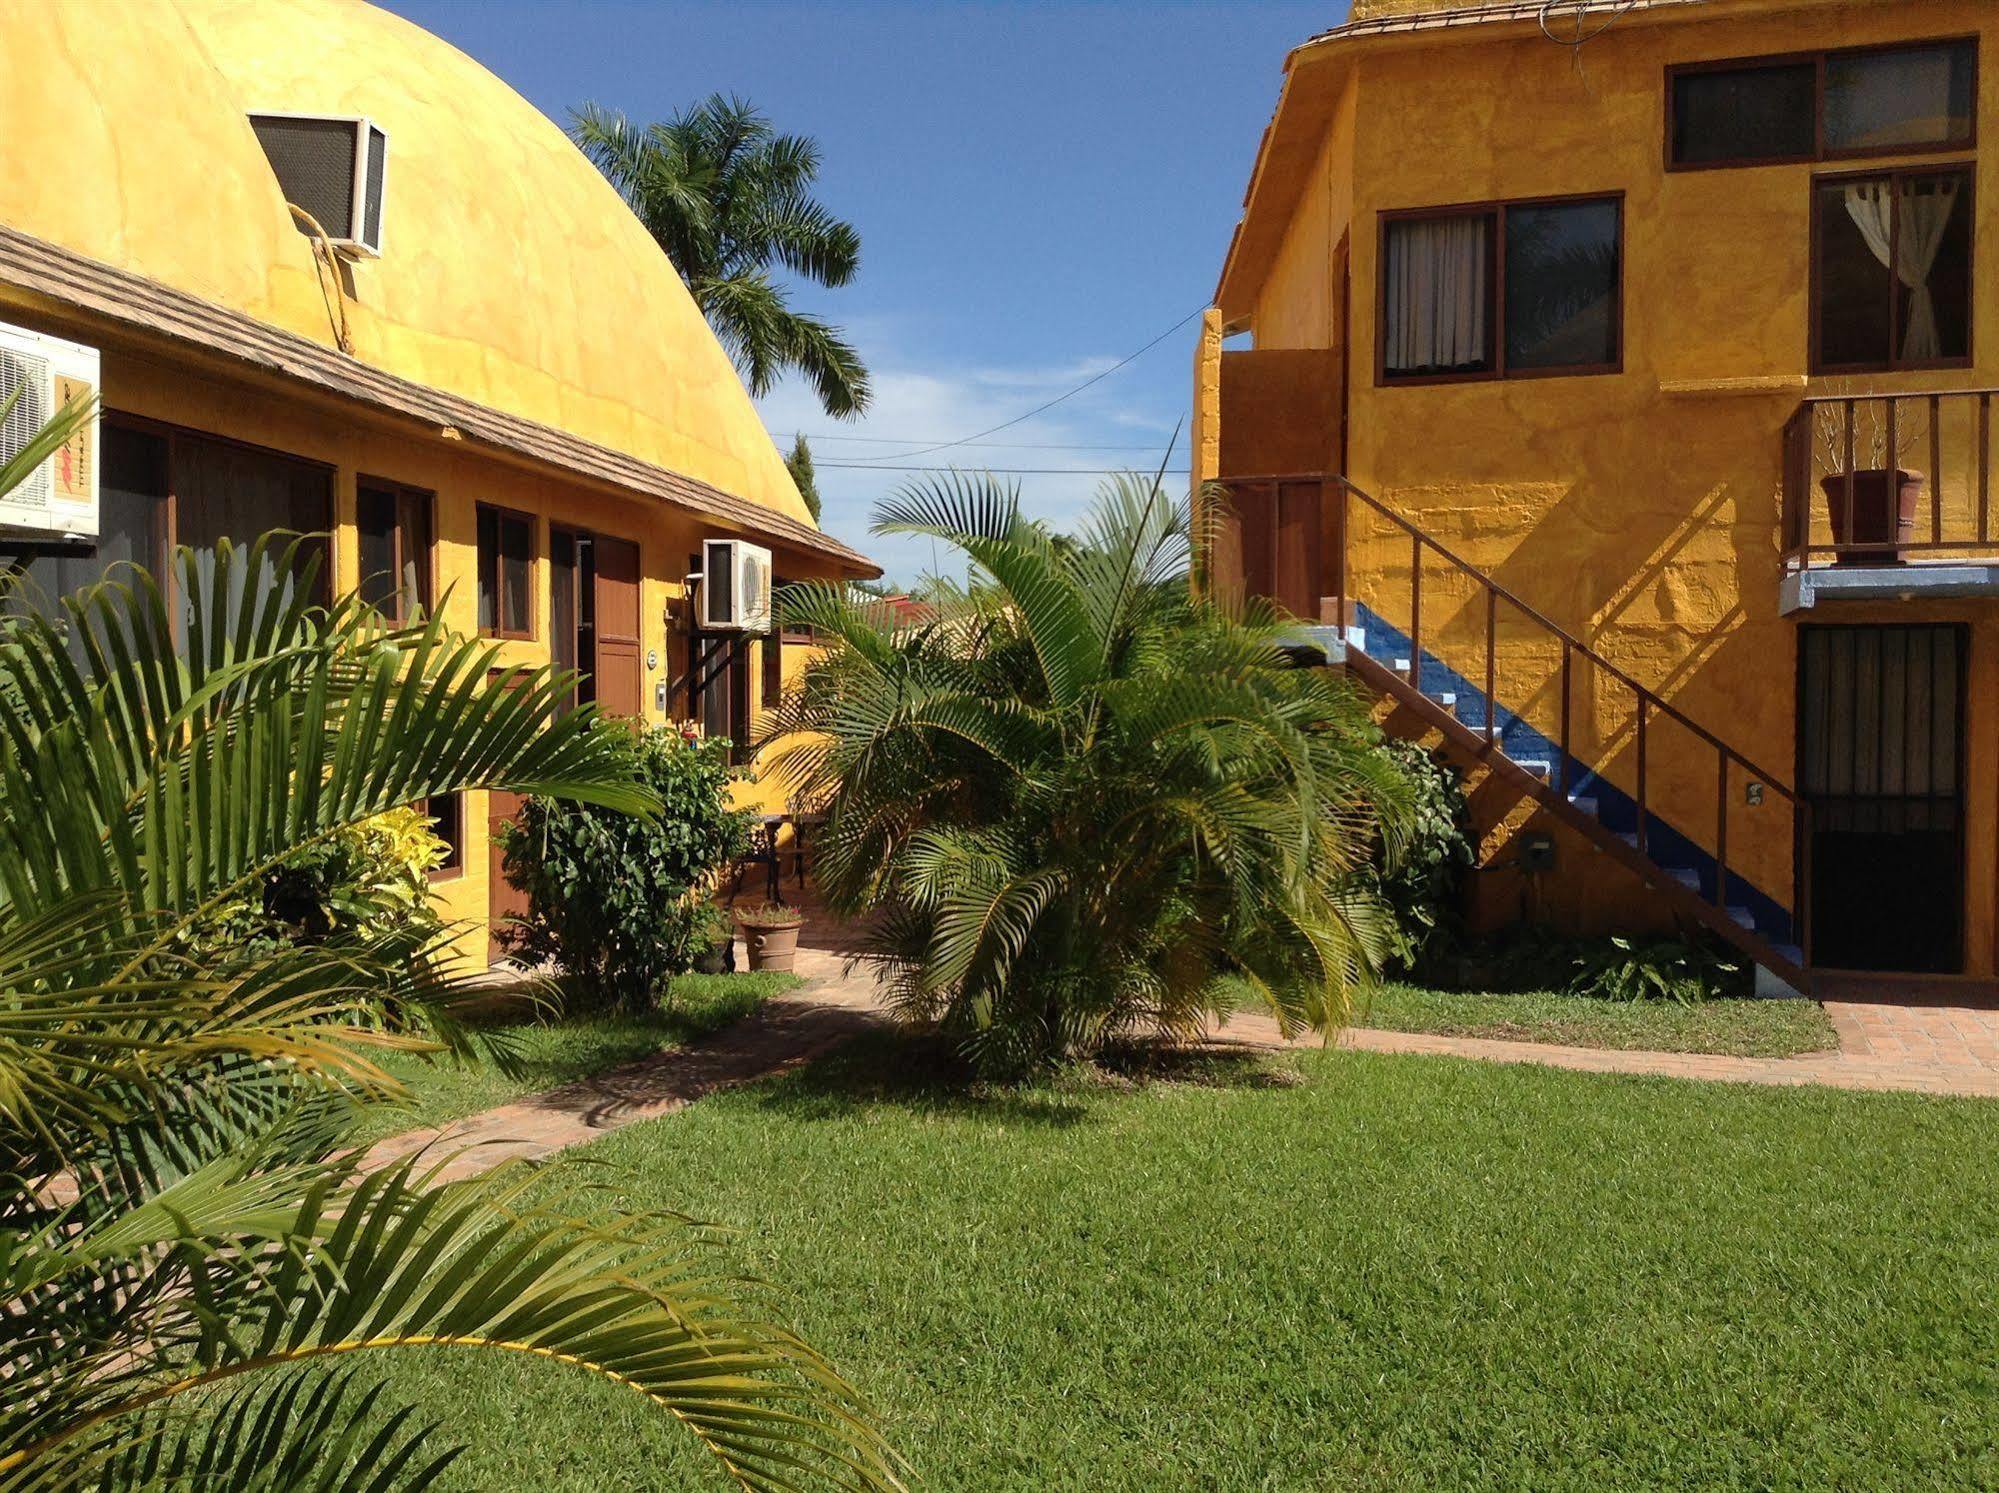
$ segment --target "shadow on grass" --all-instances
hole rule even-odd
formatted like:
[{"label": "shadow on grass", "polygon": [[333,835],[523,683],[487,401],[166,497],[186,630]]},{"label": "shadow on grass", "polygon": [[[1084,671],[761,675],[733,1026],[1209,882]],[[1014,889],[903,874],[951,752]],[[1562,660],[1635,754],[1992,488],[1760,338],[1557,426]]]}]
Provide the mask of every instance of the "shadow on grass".
[{"label": "shadow on grass", "polygon": [[1091,1064],[1076,1064],[1034,1081],[1006,1085],[980,1079],[952,1040],[935,1034],[880,1029],[857,1036],[801,1070],[756,1087],[750,1098],[763,1110],[802,1120],[839,1120],[871,1108],[886,1106],[924,1114],[1053,1127],[1070,1127],[1094,1119],[1094,1101],[1159,1085],[1241,1089],[1286,1089],[1305,1081],[1295,1068],[1258,1051],[1186,1047],[1149,1043],[1122,1044]]}]

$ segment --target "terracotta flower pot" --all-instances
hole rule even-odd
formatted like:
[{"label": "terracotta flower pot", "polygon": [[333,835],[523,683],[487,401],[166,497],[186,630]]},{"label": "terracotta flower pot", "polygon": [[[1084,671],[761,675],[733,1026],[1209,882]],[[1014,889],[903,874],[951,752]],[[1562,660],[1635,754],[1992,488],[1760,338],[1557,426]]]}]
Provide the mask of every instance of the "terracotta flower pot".
[{"label": "terracotta flower pot", "polygon": [[1898,468],[1892,475],[1885,469],[1864,469],[1851,472],[1851,534],[1848,530],[1848,474],[1834,474],[1820,479],[1825,492],[1835,544],[1867,547],[1843,550],[1835,556],[1836,565],[1882,565],[1903,563],[1905,546],[1913,540],[1916,519],[1925,488],[1924,473]]},{"label": "terracotta flower pot", "polygon": [[802,920],[785,925],[766,926],[738,923],[748,952],[749,968],[753,971],[761,970],[788,971],[793,970]]}]

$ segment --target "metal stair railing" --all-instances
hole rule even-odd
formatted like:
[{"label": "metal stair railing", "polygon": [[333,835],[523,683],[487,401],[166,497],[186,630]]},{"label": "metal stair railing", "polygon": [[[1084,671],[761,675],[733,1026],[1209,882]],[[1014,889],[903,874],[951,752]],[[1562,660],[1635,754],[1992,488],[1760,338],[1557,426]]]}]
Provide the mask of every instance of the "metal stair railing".
[{"label": "metal stair railing", "polygon": [[1345,477],[1330,473],[1230,476],[1222,484],[1229,489],[1318,481],[1333,504],[1330,550],[1331,618],[1345,634],[1350,603],[1360,603],[1349,591],[1353,505],[1357,503],[1405,536],[1410,546],[1407,684],[1419,694],[1423,651],[1423,561],[1426,552],[1464,576],[1482,599],[1485,641],[1483,693],[1485,705],[1483,728],[1486,749],[1505,751],[1498,739],[1499,700],[1496,659],[1500,604],[1505,604],[1560,646],[1560,698],[1556,764],[1551,764],[1551,785],[1563,801],[1570,799],[1570,766],[1574,761],[1573,681],[1577,662],[1583,661],[1634,698],[1636,848],[1649,862],[1648,833],[1655,809],[1647,793],[1651,734],[1660,720],[1668,720],[1714,751],[1717,769],[1712,903],[1725,913],[1728,898],[1731,780],[1738,772],[1744,785],[1753,782],[1790,805],[1794,826],[1791,897],[1787,912],[1804,967],[1810,967],[1810,805],[1785,781],[1759,765],[1523,599]]}]

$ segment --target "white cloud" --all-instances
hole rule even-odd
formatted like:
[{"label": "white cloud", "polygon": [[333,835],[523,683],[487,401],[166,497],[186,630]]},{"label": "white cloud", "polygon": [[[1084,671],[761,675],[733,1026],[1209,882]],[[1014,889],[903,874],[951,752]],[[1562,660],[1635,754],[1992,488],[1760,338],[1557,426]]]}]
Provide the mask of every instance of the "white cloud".
[{"label": "white cloud", "polygon": [[[766,425],[783,451],[802,430],[811,442],[818,486],[823,500],[822,527],[873,557],[897,582],[910,583],[934,566],[930,541],[868,533],[872,510],[880,499],[923,474],[838,465],[846,461],[882,466],[956,465],[963,468],[1156,468],[1172,423],[1123,401],[1112,379],[989,438],[1008,445],[983,444],[917,454],[922,446],[956,440],[1001,424],[1114,365],[1113,358],[1086,358],[1049,366],[937,366],[903,361],[881,351],[884,339],[876,338],[869,350],[874,399],[868,416],[847,423],[825,416],[808,384],[790,378],[757,403]],[[1024,511],[1066,530],[1087,505],[1101,477],[1095,470],[1057,475],[1036,472],[1006,479],[1019,482]],[[961,575],[962,561],[938,545],[934,563]],[[1116,450],[1036,449],[1076,444],[1125,446]]]}]

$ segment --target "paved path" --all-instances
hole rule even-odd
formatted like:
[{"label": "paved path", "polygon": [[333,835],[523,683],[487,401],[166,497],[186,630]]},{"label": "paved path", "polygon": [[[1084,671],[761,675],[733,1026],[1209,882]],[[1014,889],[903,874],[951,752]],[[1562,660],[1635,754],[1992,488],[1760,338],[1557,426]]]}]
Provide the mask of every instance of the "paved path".
[{"label": "paved path", "polygon": [[831,949],[800,949],[797,970],[809,983],[763,1005],[756,1013],[708,1037],[558,1088],[436,1127],[390,1136],[368,1148],[363,1165],[381,1167],[430,1146],[453,1156],[440,1173],[442,1181],[475,1175],[513,1158],[539,1158],[590,1141],[631,1124],[669,1114],[706,1095],[801,1065],[858,1033],[886,1023],[866,974],[846,977],[844,956]]},{"label": "paved path", "polygon": [[[756,1014],[701,1041],[439,1127],[386,1138],[368,1150],[366,1165],[381,1166],[432,1144],[454,1155],[443,1176],[473,1175],[514,1157],[543,1157],[637,1122],[671,1113],[705,1095],[800,1065],[857,1034],[886,1023],[867,973],[847,974],[844,954],[836,947],[800,949],[798,971],[809,983],[764,1005]],[[1843,1000],[1824,1003],[1839,1037],[1839,1051],[1782,1059],[1604,1049],[1351,1028],[1339,1035],[1338,1045],[1348,1049],[1544,1065],[1587,1072],[1999,1098],[1999,1010]],[[1287,1043],[1270,1018],[1245,1014],[1227,1023],[1214,1034],[1217,1043],[1267,1048],[1319,1045],[1317,1039]]]},{"label": "paved path", "polygon": [[[1818,1085],[1849,1089],[1911,1091],[1931,1094],[1999,1098],[1999,1010],[1831,1000],[1824,1003],[1840,1039],[1839,1051],[1783,1059],[1585,1048],[1538,1043],[1350,1028],[1341,1034],[1337,1045],[1355,1050],[1458,1057],[1509,1063],[1529,1063],[1599,1073],[1620,1073],[1779,1085]],[[1265,1016],[1240,1016],[1218,1031],[1219,1039],[1266,1047],[1284,1044],[1275,1023]]]}]

